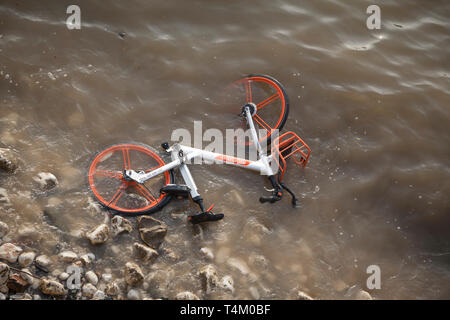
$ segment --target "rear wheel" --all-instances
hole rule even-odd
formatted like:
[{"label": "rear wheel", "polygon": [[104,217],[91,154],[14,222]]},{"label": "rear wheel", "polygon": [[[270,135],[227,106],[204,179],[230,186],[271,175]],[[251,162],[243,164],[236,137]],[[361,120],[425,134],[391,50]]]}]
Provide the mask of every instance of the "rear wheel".
[{"label": "rear wheel", "polygon": [[134,144],[119,144],[113,145],[98,153],[90,164],[88,176],[89,186],[95,197],[102,205],[117,212],[133,215],[138,214],[152,213],[160,209],[170,201],[171,197],[167,194],[161,194],[159,189],[168,184],[174,183],[173,173],[169,171],[148,180],[142,184],[124,179],[123,172],[125,170],[143,171],[148,172],[164,165],[164,161],[160,158],[154,149],[146,145],[132,143]]}]

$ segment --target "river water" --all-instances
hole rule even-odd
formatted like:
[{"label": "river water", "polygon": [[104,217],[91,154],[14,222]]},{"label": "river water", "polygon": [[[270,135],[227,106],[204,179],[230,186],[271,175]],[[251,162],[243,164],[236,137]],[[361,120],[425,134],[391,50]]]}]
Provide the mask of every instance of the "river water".
[{"label": "river water", "polygon": [[[296,131],[313,149],[307,168],[291,166],[284,181],[299,196],[302,208],[292,209],[288,196],[276,204],[259,204],[258,199],[269,185],[263,177],[249,171],[219,166],[191,166],[202,196],[226,217],[222,221],[197,228],[186,223],[186,215],[198,211],[192,203],[177,199],[153,215],[169,225],[165,245],[180,256],[175,262],[162,255],[152,266],[143,264],[144,273],[157,270],[169,277],[163,296],[173,297],[179,291],[190,290],[204,298],[255,298],[278,299],[293,298],[299,289],[318,299],[349,299],[348,288],[356,285],[379,299],[450,299],[450,190],[449,149],[450,7],[447,1],[385,1],[381,2],[381,30],[368,30],[366,9],[373,1],[196,1],[76,1],[81,9],[81,30],[68,30],[65,23],[69,1],[2,1],[0,5],[0,146],[14,148],[20,155],[21,167],[14,175],[0,174],[0,183],[8,192],[12,205],[0,208],[0,219],[9,224],[11,241],[49,255],[66,248],[80,253],[95,252],[98,272],[108,267],[118,277],[126,261],[135,261],[131,245],[138,240],[136,229],[95,248],[77,234],[103,222],[103,215],[93,211],[85,175],[92,156],[106,146],[118,142],[138,141],[158,148],[178,127],[193,131],[193,121],[201,120],[204,129],[219,125],[226,111],[216,98],[230,82],[251,73],[270,74],[284,85],[290,100],[290,113],[285,129]],[[198,250],[203,247],[211,248],[219,276],[232,275],[236,291],[231,295],[202,295],[196,271],[207,263]],[[54,190],[43,194],[37,191],[32,178],[41,171],[54,173],[61,184]],[[381,289],[367,289],[367,268],[374,264],[381,268]],[[159,295],[152,286],[142,293],[152,298]]]}]

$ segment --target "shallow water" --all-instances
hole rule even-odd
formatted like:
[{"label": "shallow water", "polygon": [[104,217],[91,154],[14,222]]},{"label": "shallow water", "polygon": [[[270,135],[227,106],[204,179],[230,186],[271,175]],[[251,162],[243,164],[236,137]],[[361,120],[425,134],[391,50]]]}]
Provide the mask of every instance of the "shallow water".
[{"label": "shallow water", "polygon": [[[185,223],[185,214],[196,213],[197,207],[186,201],[173,201],[154,216],[166,222],[169,228],[165,245],[180,255],[176,263],[161,256],[153,266],[143,266],[147,273],[150,269],[173,271],[168,296],[183,290],[200,291],[196,270],[207,263],[198,252],[203,245],[212,248],[219,275],[231,275],[235,282],[234,298],[254,298],[255,287],[261,298],[291,298],[299,288],[316,298],[345,298],[346,289],[354,284],[370,292],[373,297],[383,299],[450,299],[450,208],[448,198],[450,192],[449,77],[450,79],[448,1],[391,1],[381,4],[382,29],[367,30],[365,12],[371,1],[262,1],[258,4],[193,1],[127,1],[108,3],[81,1],[82,29],[69,31],[65,25],[67,1],[21,2],[4,0],[0,5],[0,145],[16,149],[23,163],[15,175],[0,174],[1,185],[8,190],[13,206],[0,208],[1,219],[9,224],[11,240],[49,255],[64,247],[80,253],[93,251],[99,258],[96,269],[110,268],[118,276],[125,262],[135,259],[130,245],[139,239],[136,230],[95,248],[76,236],[79,230],[87,231],[105,218],[89,206],[86,172],[92,156],[106,146],[117,142],[138,141],[157,148],[177,128],[193,129],[193,121],[202,119],[204,128],[220,126],[225,111],[217,98],[228,83],[250,73],[270,74],[284,84],[292,105],[285,129],[296,131],[310,146],[313,153],[305,170],[291,166],[285,182],[301,199],[301,209],[292,209],[288,196],[276,205],[261,204],[257,201],[269,184],[258,174],[228,167],[191,167],[203,197],[226,215],[224,220],[199,229]],[[54,173],[60,182],[58,189],[46,194],[37,193],[32,177],[43,170]],[[367,266],[381,266],[381,290],[366,289]],[[237,261],[251,270],[248,276],[232,266]],[[266,257],[267,266],[258,268],[258,254]],[[252,231],[256,222],[266,226],[262,231]],[[146,294],[154,297],[159,295],[152,286]],[[29,226],[36,233],[19,230]],[[41,215],[45,207],[50,218]]]}]

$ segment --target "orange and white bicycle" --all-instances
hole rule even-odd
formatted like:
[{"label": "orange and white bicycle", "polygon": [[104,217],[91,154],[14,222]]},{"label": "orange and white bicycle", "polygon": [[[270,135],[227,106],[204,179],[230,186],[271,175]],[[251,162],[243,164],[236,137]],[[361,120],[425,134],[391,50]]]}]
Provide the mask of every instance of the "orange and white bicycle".
[{"label": "orange and white bicycle", "polygon": [[[258,157],[256,161],[225,155],[175,143],[171,146],[166,142],[161,144],[163,150],[171,155],[172,161],[166,163],[152,147],[138,143],[113,144],[97,154],[89,166],[88,179],[90,188],[96,198],[102,205],[116,213],[132,215],[149,214],[161,209],[174,197],[189,197],[200,206],[201,212],[187,217],[194,224],[203,222],[221,220],[225,215],[212,212],[213,206],[206,210],[188,166],[191,160],[198,158],[208,162],[220,160],[222,163],[259,172],[268,177],[273,187],[271,196],[260,197],[260,203],[268,202],[273,203],[282,199],[284,189],[292,195],[292,205],[296,206],[296,198],[293,192],[282,183],[288,158],[293,158],[294,162],[304,167],[308,162],[311,151],[307,144],[296,134],[290,131],[283,134],[275,134],[284,127],[289,111],[289,101],[285,90],[277,80],[267,75],[250,75],[233,83],[232,87],[240,93],[240,101],[237,101],[233,111],[245,119],[251,134],[250,141],[256,148]],[[177,167],[180,172],[185,184],[176,184],[173,171]],[[269,155],[261,146],[262,142],[272,145]],[[264,133],[258,137],[255,123]]]}]

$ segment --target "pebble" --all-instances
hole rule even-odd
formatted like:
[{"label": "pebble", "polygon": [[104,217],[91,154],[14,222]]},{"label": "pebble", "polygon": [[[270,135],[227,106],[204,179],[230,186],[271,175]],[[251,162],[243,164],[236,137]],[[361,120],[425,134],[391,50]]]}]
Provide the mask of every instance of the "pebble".
[{"label": "pebble", "polygon": [[0,261],[0,287],[1,287],[6,284],[9,278],[10,270],[9,266],[5,263],[1,263]]},{"label": "pebble", "polygon": [[177,294],[175,298],[177,300],[200,300],[198,296],[189,291],[185,291]]},{"label": "pebble", "polygon": [[152,248],[146,246],[139,243],[134,243],[134,249],[137,254],[142,260],[144,262],[153,262],[159,255],[157,251]]},{"label": "pebble", "polygon": [[58,296],[65,295],[66,291],[61,283],[58,282],[53,280],[42,279],[39,287],[42,293],[53,296]]},{"label": "pebble", "polygon": [[206,247],[204,247],[200,249],[200,252],[202,256],[206,258],[206,259],[211,261],[214,260],[214,255],[211,249]]},{"label": "pebble", "polygon": [[85,274],[85,278],[94,286],[98,284],[98,276],[94,273],[96,272],[91,271],[89,271]]},{"label": "pebble", "polygon": [[7,224],[3,222],[0,221],[0,238],[2,238],[6,235],[8,234],[9,230],[9,228]]},{"label": "pebble", "polygon": [[227,275],[223,277],[220,282],[220,286],[224,289],[229,291],[232,293],[234,293],[234,282],[232,277],[228,275]]},{"label": "pebble", "polygon": [[218,284],[218,280],[216,268],[212,265],[206,265],[200,269],[199,274],[202,286],[206,293],[210,293],[213,288],[214,287]]},{"label": "pebble", "polygon": [[297,293],[297,300],[313,300],[313,298],[309,296],[309,295],[304,292],[299,290]]},{"label": "pebble", "polygon": [[17,158],[11,150],[6,148],[0,148],[0,169],[1,169],[9,173],[13,173],[17,168],[18,166],[17,162]]},{"label": "pebble", "polygon": [[0,204],[9,204],[10,202],[10,198],[9,200],[8,194],[6,190],[7,189],[1,188],[0,189]]},{"label": "pebble", "polygon": [[37,257],[35,261],[39,266],[46,268],[50,266],[51,262],[50,258],[48,256],[44,255],[41,255]]},{"label": "pebble", "polygon": [[18,261],[21,267],[26,267],[30,266],[33,262],[35,258],[36,254],[33,252],[24,252],[19,256]]},{"label": "pebble", "polygon": [[143,281],[144,277],[144,276],[140,267],[136,264],[131,262],[127,262],[125,266],[125,282],[131,286],[134,286],[138,284]]},{"label": "pebble", "polygon": [[82,295],[89,298],[92,298],[97,291],[97,289],[93,284],[89,283],[84,285],[83,284],[82,291]]},{"label": "pebble", "polygon": [[96,245],[105,243],[108,240],[109,236],[109,229],[108,225],[104,224],[101,224],[90,231],[86,233],[86,238],[90,241],[92,245]]},{"label": "pebble", "polygon": [[128,232],[129,234],[132,230],[132,226],[129,220],[126,219],[120,216],[115,215],[111,220],[111,230],[114,238],[118,235],[123,232]]},{"label": "pebble", "polygon": [[139,300],[140,298],[140,296],[139,291],[135,290],[136,289],[132,289],[130,290],[129,290],[127,294],[127,298],[130,300]]},{"label": "pebble", "polygon": [[110,296],[116,296],[120,293],[120,289],[119,285],[115,282],[108,284],[105,291],[106,291],[106,294]]},{"label": "pebble", "polygon": [[103,273],[101,277],[104,282],[109,283],[112,279],[112,274],[107,273]]},{"label": "pebble", "polygon": [[63,281],[67,280],[70,276],[67,272],[63,272],[59,274],[58,279],[62,281]]},{"label": "pebble", "polygon": [[75,253],[71,251],[64,251],[60,253],[59,252],[58,258],[59,256],[60,260],[64,262],[69,263],[76,261],[78,259],[78,255]]},{"label": "pebble", "polygon": [[89,253],[80,257],[80,259],[85,266],[88,267],[92,264],[95,259],[95,255],[93,253]]},{"label": "pebble", "polygon": [[11,243],[6,243],[0,246],[0,259],[2,259],[7,261],[11,263],[15,263],[17,261],[18,257],[22,252],[22,248],[19,247]]},{"label": "pebble", "polygon": [[30,275],[32,274],[30,270],[26,268],[22,268],[24,269],[21,269],[22,273],[20,273],[20,277],[26,281],[29,285],[32,285],[34,281],[35,278]]},{"label": "pebble", "polygon": [[99,290],[97,290],[93,296],[93,299],[98,300],[104,300],[105,298],[105,293],[103,291]]},{"label": "pebble", "polygon": [[43,190],[48,190],[53,188],[57,186],[58,185],[58,181],[56,177],[51,173],[46,172],[42,172],[37,175],[38,176],[33,177],[33,180],[38,183],[40,188]]},{"label": "pebble", "polygon": [[168,230],[167,225],[163,222],[159,220],[149,216],[140,216],[138,219],[138,226],[141,239],[149,246],[157,250],[164,240]]}]

